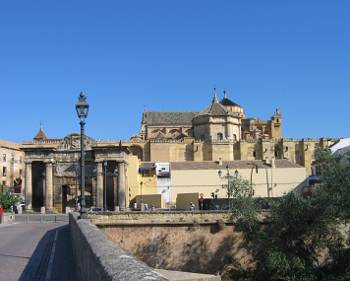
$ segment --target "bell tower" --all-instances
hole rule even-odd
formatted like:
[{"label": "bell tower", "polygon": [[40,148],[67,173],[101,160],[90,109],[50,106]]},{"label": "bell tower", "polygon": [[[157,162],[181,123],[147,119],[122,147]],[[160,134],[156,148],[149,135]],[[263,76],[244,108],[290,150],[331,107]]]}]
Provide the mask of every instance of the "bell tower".
[{"label": "bell tower", "polygon": [[282,115],[279,108],[277,107],[274,114],[271,118],[271,123],[270,121],[271,127],[271,137],[275,142],[276,144],[282,137]]}]

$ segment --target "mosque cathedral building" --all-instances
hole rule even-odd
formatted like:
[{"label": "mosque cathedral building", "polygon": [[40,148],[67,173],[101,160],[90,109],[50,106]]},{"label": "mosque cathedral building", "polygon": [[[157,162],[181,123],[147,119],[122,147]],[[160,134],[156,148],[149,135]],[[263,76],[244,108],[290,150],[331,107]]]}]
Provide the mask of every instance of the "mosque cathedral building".
[{"label": "mosque cathedral building", "polygon": [[[243,107],[231,100],[226,93],[220,101],[215,92],[211,103],[204,110],[196,112],[163,112],[143,111],[140,132],[125,141],[96,140],[84,135],[84,144],[86,151],[86,185],[88,206],[106,207],[110,210],[128,208],[132,203],[140,201],[140,196],[161,196],[160,201],[175,205],[179,193],[197,192],[208,198],[215,191],[221,198],[226,196],[220,187],[222,183],[216,174],[219,169],[234,169],[254,182],[257,186],[256,196],[279,196],[295,187],[311,174],[316,148],[327,148],[337,140],[331,139],[287,139],[282,136],[282,125],[283,117],[281,111],[277,108],[269,120],[260,120],[246,117]],[[23,187],[21,192],[25,194],[26,208],[36,210],[43,206],[49,211],[64,212],[66,207],[74,207],[80,194],[79,182],[80,133],[73,133],[61,139],[52,139],[47,137],[44,131],[42,127],[33,139],[20,145],[23,156]],[[253,175],[251,167],[260,167],[260,174]],[[284,179],[289,177],[288,181],[280,184]],[[160,207],[164,207],[163,203],[156,203]]]}]

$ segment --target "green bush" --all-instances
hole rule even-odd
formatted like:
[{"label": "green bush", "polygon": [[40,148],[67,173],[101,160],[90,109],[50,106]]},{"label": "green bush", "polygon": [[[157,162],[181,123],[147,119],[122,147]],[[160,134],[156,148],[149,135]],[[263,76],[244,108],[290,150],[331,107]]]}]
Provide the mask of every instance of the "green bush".
[{"label": "green bush", "polygon": [[11,210],[11,206],[13,206],[16,204],[20,203],[21,199],[20,196],[17,195],[12,193],[8,190],[7,190],[2,193],[0,193],[0,205],[4,208],[5,212],[9,212]]}]

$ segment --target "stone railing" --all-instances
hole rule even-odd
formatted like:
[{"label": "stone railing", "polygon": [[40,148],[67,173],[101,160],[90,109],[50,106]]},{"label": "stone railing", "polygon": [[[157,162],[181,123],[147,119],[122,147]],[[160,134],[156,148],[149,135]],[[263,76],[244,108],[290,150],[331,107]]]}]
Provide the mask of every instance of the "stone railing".
[{"label": "stone railing", "polygon": [[211,212],[203,211],[173,211],[167,212],[164,211],[160,212],[110,212],[94,214],[89,214],[89,217],[94,224],[98,226],[119,225],[181,225],[204,224],[218,224],[216,223],[232,224],[231,215],[229,211],[209,211]]},{"label": "stone railing", "polygon": [[123,250],[116,245],[110,240],[94,225],[90,221],[85,219],[79,220],[77,214],[70,214],[70,229],[74,256],[76,263],[79,280],[90,281],[94,281],[98,280],[102,281],[127,280],[131,281],[135,280],[149,280],[164,281],[169,280],[145,264]]},{"label": "stone railing", "polygon": [[0,218],[0,223],[5,224],[11,224],[15,222],[15,214],[13,213],[4,213],[2,216],[2,218]]},{"label": "stone railing", "polygon": [[48,139],[46,140],[32,140],[24,141],[23,143],[24,145],[29,144],[29,145],[34,144],[59,144],[64,140],[62,139]]}]

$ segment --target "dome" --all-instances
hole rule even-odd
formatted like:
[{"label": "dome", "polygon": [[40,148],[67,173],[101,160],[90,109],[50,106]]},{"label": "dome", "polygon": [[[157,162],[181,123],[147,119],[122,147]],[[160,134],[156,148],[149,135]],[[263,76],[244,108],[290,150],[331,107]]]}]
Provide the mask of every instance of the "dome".
[{"label": "dome", "polygon": [[222,100],[220,102],[221,105],[231,107],[238,107],[242,108],[242,107],[228,98],[226,90],[224,90],[224,96]]},{"label": "dome", "polygon": [[231,100],[226,97],[224,97],[220,102],[221,105],[225,106],[229,106],[242,107]]}]

